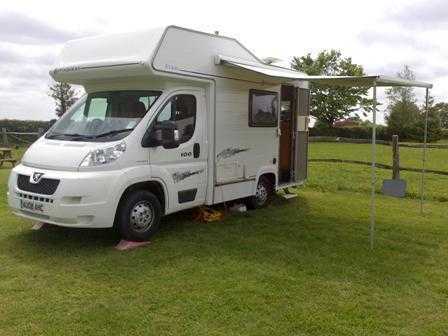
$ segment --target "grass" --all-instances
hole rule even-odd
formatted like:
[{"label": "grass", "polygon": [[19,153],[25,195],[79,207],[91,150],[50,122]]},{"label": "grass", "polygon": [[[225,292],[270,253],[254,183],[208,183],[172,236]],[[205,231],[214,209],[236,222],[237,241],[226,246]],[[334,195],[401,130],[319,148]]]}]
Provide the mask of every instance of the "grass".
[{"label": "grass", "polygon": [[[112,249],[118,238],[109,230],[79,230],[52,228],[36,232],[30,230],[30,222],[13,216],[7,208],[3,197],[0,201],[0,268],[0,335],[320,335],[445,335],[448,322],[448,263],[448,209],[445,203],[432,200],[425,203],[425,216],[420,216],[416,199],[395,199],[378,196],[376,248],[372,251],[368,248],[369,198],[362,180],[367,178],[369,167],[328,165],[311,164],[309,186],[300,190],[298,199],[289,202],[277,199],[268,208],[243,214],[228,216],[224,221],[204,224],[192,221],[188,211],[167,217],[160,233],[154,238],[149,247],[123,253]],[[0,169],[0,194],[4,195],[9,169]],[[354,176],[349,187],[339,187],[346,176]],[[440,193],[448,191],[444,184]]]},{"label": "grass", "polygon": [[[327,159],[331,158],[353,160],[371,161],[371,144],[365,144],[333,143],[325,143],[313,143],[310,147],[310,159]],[[427,149],[427,168],[437,170],[448,171],[448,149]],[[414,148],[400,147],[400,165],[406,167],[421,168],[422,156],[422,149]],[[377,157],[377,162],[387,164],[392,164],[392,146],[376,145]]]},{"label": "grass", "polygon": [[[338,191],[371,192],[371,171],[369,167],[346,163],[335,163],[311,162],[308,187],[316,190],[336,192]],[[371,146],[367,144],[323,143],[311,143],[310,150],[310,159],[326,159],[330,158],[367,161],[371,161]],[[448,176],[432,174],[425,174],[425,198],[443,202],[448,201]],[[427,168],[437,170],[448,171],[448,149],[428,149],[427,162]],[[400,165],[413,168],[421,168],[421,149],[400,147]],[[402,171],[400,176],[407,181],[407,196],[415,199],[420,197],[420,189],[421,173]],[[377,145],[377,162],[387,164],[392,164],[392,155],[391,146]],[[377,179],[376,190],[380,192],[383,179],[391,179],[391,170],[377,169]]]},{"label": "grass", "polygon": [[[345,163],[332,163],[310,162],[310,172],[307,187],[320,191],[335,192],[342,191],[363,192],[367,195],[371,190],[371,171],[369,167]],[[425,199],[446,202],[448,201],[448,176],[432,174],[425,174],[425,191],[424,195]],[[402,171],[399,176],[407,182],[407,197],[415,199],[420,199],[420,185],[421,177],[420,173]],[[380,194],[383,180],[391,178],[391,170],[377,169],[376,175],[377,177],[376,190]]]}]

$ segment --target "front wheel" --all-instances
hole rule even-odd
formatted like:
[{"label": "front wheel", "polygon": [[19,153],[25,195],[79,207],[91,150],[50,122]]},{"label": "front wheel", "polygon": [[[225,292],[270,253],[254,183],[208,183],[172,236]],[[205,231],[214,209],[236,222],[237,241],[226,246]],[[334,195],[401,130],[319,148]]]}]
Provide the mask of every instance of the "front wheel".
[{"label": "front wheel", "polygon": [[247,204],[248,208],[252,209],[256,209],[264,207],[270,200],[273,192],[273,187],[269,180],[268,179],[264,177],[260,177],[259,181],[258,182],[255,194],[247,199]]},{"label": "front wheel", "polygon": [[118,226],[120,234],[123,239],[134,241],[147,241],[158,231],[160,224],[162,213],[161,205],[157,197],[151,192],[144,190],[139,190],[128,195],[127,197],[121,205]]}]

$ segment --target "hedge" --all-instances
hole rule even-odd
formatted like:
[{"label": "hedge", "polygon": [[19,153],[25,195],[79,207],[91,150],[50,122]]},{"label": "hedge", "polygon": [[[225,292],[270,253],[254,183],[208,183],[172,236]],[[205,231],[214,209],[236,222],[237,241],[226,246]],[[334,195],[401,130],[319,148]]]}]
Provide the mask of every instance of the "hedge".
[{"label": "hedge", "polygon": [[[371,139],[372,133],[372,126],[357,126],[337,127],[331,128],[319,126],[317,127],[310,128],[310,136],[331,137],[336,137],[356,139]],[[423,129],[417,129],[407,133],[414,135],[407,138],[400,137],[400,141],[405,142],[423,142]],[[378,140],[383,140],[390,141],[393,135],[386,126],[378,125],[376,135]],[[428,142],[432,142],[442,139],[448,139],[448,129],[444,129],[441,134],[433,134],[430,129],[428,133]]]},{"label": "hedge", "polygon": [[[321,136],[338,137],[356,139],[371,139],[372,133],[372,127],[366,126],[351,126],[349,127],[334,127],[336,128],[318,127],[310,128],[310,136]],[[390,140],[390,136],[388,136],[387,131],[387,127],[378,124],[376,135],[378,140]]]},{"label": "hedge", "polygon": [[41,128],[47,130],[50,126],[50,121],[23,120],[7,119],[2,119],[0,122],[0,129],[5,128],[11,132],[37,132]]}]

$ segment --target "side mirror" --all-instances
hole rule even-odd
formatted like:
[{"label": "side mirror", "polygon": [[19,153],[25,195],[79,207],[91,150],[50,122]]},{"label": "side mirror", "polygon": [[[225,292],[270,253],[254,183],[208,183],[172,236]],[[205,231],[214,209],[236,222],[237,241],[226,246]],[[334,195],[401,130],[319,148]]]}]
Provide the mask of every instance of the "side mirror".
[{"label": "side mirror", "polygon": [[179,146],[179,139],[180,141],[179,133],[174,122],[170,121],[164,121],[161,123],[153,126],[145,135],[142,141],[142,147],[155,147],[162,146],[167,149],[176,148]]}]

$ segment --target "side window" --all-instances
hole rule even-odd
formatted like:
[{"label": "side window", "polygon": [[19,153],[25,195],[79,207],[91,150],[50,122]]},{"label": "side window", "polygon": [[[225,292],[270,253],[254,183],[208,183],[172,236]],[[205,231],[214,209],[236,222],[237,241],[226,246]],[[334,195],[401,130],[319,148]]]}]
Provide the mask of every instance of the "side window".
[{"label": "side window", "polygon": [[250,90],[249,95],[249,127],[277,127],[278,111],[278,94],[275,92],[256,90]]},{"label": "side window", "polygon": [[166,121],[170,121],[174,122],[179,133],[180,143],[183,143],[189,141],[193,135],[195,130],[196,116],[196,100],[195,95],[181,94],[171,97],[169,100],[164,106],[157,117],[156,124]]}]

